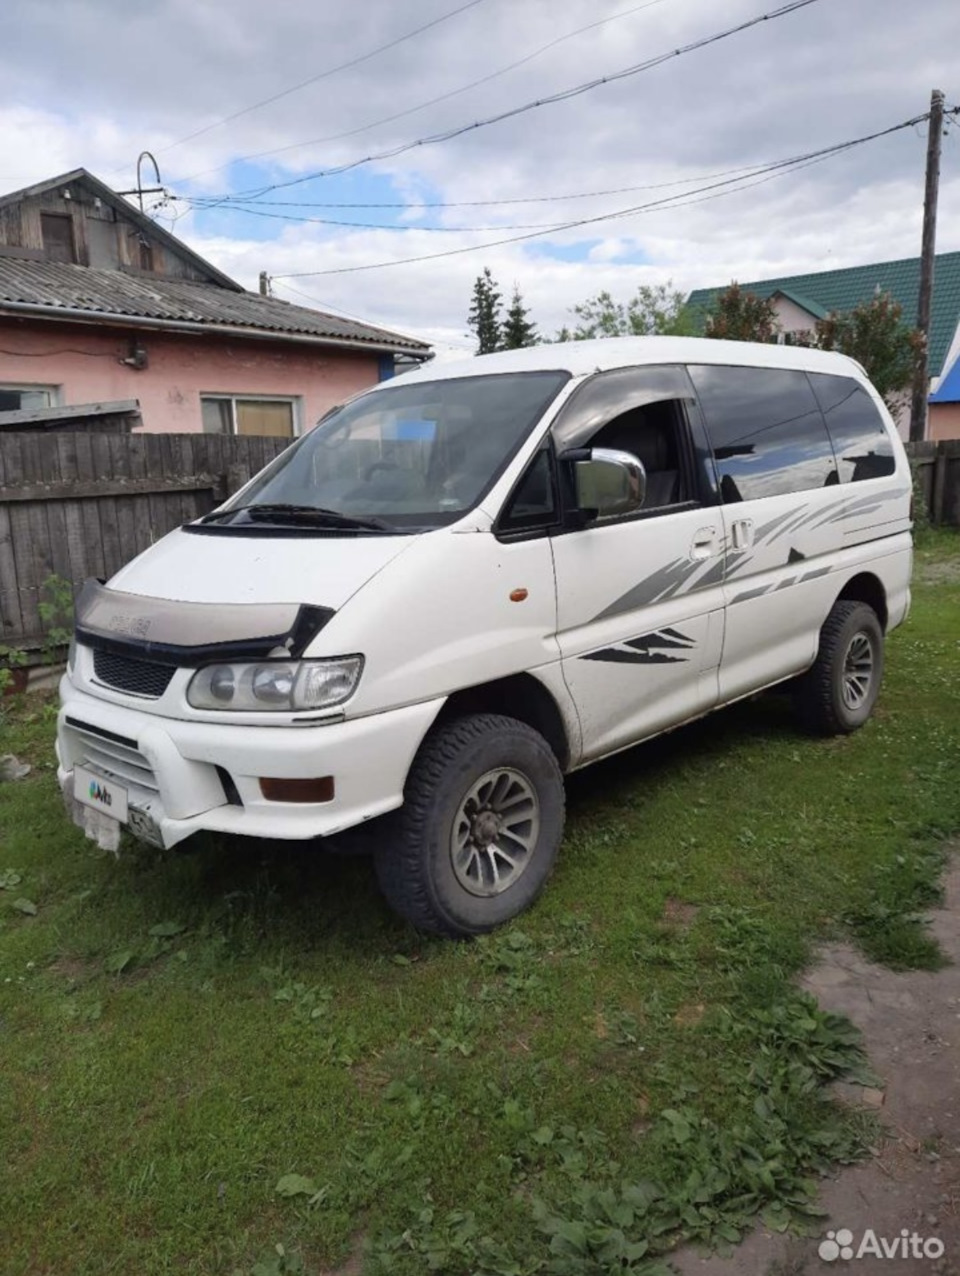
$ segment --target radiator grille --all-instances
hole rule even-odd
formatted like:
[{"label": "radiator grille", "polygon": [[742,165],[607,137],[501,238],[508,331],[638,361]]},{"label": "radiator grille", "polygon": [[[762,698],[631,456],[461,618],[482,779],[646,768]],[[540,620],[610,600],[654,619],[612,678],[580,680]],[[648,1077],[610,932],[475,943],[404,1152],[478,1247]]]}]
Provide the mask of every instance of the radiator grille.
[{"label": "radiator grille", "polygon": [[159,785],[149,762],[132,741],[68,717],[66,727],[78,737],[79,764],[88,766],[97,772],[128,786],[134,786],[159,794]]},{"label": "radiator grille", "polygon": [[158,699],[166,690],[175,672],[174,667],[104,651],[96,650],[94,654],[94,668],[97,679],[105,685],[148,698]]}]

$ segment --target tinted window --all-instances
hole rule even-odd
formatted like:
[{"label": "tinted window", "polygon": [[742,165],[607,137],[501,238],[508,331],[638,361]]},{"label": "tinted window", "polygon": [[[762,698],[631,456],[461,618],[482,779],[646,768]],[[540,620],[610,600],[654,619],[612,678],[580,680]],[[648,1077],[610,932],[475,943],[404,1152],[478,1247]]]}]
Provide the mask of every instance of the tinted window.
[{"label": "tinted window", "polygon": [[601,427],[623,413],[658,401],[692,398],[691,388],[684,369],[676,366],[647,366],[638,368],[625,368],[596,375],[584,382],[574,393],[563,409],[553,428],[553,433],[558,451],[584,446],[592,441]]},{"label": "tinted window", "polygon": [[500,523],[501,531],[516,531],[553,525],[557,516],[557,505],[550,451],[543,447],[533,459],[513,493]]},{"label": "tinted window", "polygon": [[604,448],[627,452],[642,462],[647,478],[643,510],[665,509],[693,498],[696,488],[687,447],[688,429],[684,403],[694,403],[693,388],[683,366],[666,365],[626,368],[598,374],[583,383],[563,408],[552,430],[560,454],[570,448]]},{"label": "tinted window", "polygon": [[700,400],[719,473],[722,498],[726,503],[818,488],[838,481],[834,454],[816,398],[804,373],[779,369],[697,366],[689,369]]},{"label": "tinted window", "polygon": [[895,462],[892,444],[877,407],[865,389],[855,379],[821,374],[811,374],[810,380],[824,414],[837,458],[841,482],[853,482],[894,474]]}]

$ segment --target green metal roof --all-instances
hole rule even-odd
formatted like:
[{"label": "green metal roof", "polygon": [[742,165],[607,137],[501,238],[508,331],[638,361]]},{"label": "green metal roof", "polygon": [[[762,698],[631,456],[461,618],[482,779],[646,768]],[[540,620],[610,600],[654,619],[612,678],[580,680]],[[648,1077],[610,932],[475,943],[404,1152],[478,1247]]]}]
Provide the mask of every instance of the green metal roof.
[{"label": "green metal roof", "polygon": [[780,287],[776,291],[796,304],[817,319],[825,319],[829,314],[829,310],[815,301],[791,289]]},{"label": "green metal roof", "polygon": [[[820,318],[818,312],[849,311],[861,302],[870,300],[878,290],[889,293],[903,308],[904,321],[912,325],[915,321],[919,292],[920,258],[912,258],[843,269],[756,281],[738,281],[743,289],[761,297],[769,297],[779,292]],[[936,255],[929,353],[930,377],[939,375],[960,318],[960,251]],[[707,314],[714,300],[727,286],[694,290],[689,297],[690,307]]]}]

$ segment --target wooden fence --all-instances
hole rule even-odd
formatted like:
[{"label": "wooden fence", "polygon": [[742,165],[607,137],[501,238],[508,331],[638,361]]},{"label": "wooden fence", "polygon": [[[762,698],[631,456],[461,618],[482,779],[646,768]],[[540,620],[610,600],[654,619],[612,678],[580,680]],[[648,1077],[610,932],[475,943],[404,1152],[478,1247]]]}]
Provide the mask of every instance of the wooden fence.
[{"label": "wooden fence", "polygon": [[917,485],[923,494],[930,520],[935,525],[960,526],[960,439],[934,442],[908,443],[906,447],[917,481]]},{"label": "wooden fence", "polygon": [[55,574],[77,587],[88,577],[108,578],[137,554],[171,530],[211,510],[283,450],[288,441],[270,437],[179,434],[35,433],[6,433],[0,436],[0,644],[30,649],[41,645],[45,628],[40,611],[45,580]]},{"label": "wooden fence", "polygon": [[[0,436],[0,644],[34,650],[42,645],[45,626],[40,615],[45,581],[53,574],[70,582],[75,589],[88,577],[106,578],[172,529],[209,511],[283,450],[287,441],[268,437],[179,434],[33,433],[6,433]],[[960,526],[960,440],[907,445],[933,523]]]}]

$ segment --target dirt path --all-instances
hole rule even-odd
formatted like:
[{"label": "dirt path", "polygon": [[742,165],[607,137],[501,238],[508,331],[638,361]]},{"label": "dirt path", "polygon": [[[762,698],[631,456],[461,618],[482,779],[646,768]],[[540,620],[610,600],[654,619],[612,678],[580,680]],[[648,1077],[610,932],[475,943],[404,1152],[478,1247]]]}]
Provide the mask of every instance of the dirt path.
[{"label": "dirt path", "polygon": [[[821,1202],[831,1212],[820,1237],[810,1239],[788,1238],[763,1231],[754,1232],[729,1260],[683,1250],[672,1259],[682,1276],[827,1276],[831,1271],[874,1276],[960,1276],[960,858],[956,856],[944,880],[945,906],[931,915],[931,930],[954,965],[936,973],[920,972],[897,974],[867,962],[853,947],[827,947],[802,983],[825,1008],[847,1015],[863,1032],[871,1065],[885,1083],[883,1091],[866,1091],[850,1086],[840,1087],[842,1099],[876,1108],[888,1132],[872,1159],[824,1182]],[[884,1239],[894,1250],[894,1258],[877,1252]],[[875,1243],[865,1236],[869,1229],[875,1234]],[[865,1240],[865,1253],[856,1257]]]}]

